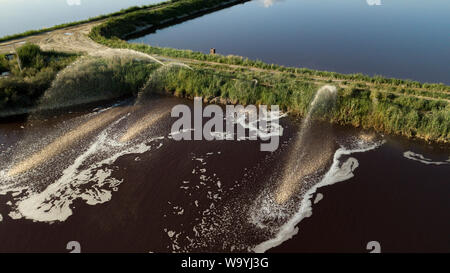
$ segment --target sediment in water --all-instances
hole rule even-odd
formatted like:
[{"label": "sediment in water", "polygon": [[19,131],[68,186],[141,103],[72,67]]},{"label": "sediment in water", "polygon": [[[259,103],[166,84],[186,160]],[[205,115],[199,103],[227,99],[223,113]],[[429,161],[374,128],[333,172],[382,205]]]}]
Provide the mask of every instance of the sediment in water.
[{"label": "sediment in water", "polygon": [[27,171],[43,163],[50,158],[62,152],[73,144],[94,131],[105,126],[127,111],[129,107],[116,107],[102,113],[58,138],[41,150],[23,161],[18,163],[9,170],[8,175],[10,176],[14,176]]},{"label": "sediment in water", "polygon": [[[283,204],[295,193],[303,179],[308,176],[313,174],[319,170],[325,167],[332,157],[335,145],[331,135],[322,135],[320,145],[311,145],[313,136],[311,134],[312,120],[332,108],[335,102],[337,90],[334,86],[325,85],[318,90],[312,102],[308,113],[302,122],[301,127],[294,144],[283,171],[281,182],[275,192],[275,199],[278,204]],[[328,134],[332,134],[331,127],[329,124],[326,130]]]},{"label": "sediment in water", "polygon": [[155,109],[151,108],[150,111],[141,118],[137,120],[134,124],[131,125],[125,133],[120,139],[121,142],[126,142],[131,140],[135,138],[143,132],[151,127],[167,114],[168,114],[169,110],[167,109]]}]

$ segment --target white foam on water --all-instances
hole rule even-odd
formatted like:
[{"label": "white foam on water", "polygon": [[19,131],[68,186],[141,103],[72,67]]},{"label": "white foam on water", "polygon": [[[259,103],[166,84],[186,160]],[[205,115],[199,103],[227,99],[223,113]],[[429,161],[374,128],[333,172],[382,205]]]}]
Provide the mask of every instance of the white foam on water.
[{"label": "white foam on water", "polygon": [[3,221],[3,217],[0,213],[0,222],[2,222]]},{"label": "white foam on water", "polygon": [[324,194],[318,193],[317,192],[316,198],[315,198],[313,203],[316,204],[322,200],[324,196],[322,195]]},{"label": "white foam on water", "polygon": [[[5,194],[12,191],[14,197],[24,190],[26,191],[31,188],[40,186],[49,182],[51,176],[57,172],[62,171],[58,159],[63,154],[70,156],[75,153],[71,146],[78,140],[66,138],[66,146],[61,144],[61,139],[75,131],[79,131],[82,126],[90,122],[85,120],[99,119],[98,113],[91,113],[78,117],[66,120],[56,126],[48,126],[37,131],[35,129],[40,126],[34,126],[30,121],[27,125],[24,133],[18,137],[17,142],[12,145],[11,148],[4,152],[3,156],[0,161],[0,194]],[[33,168],[23,168],[23,172],[18,172],[17,175],[11,175],[11,170],[20,165],[25,165],[24,162],[31,162],[30,159],[34,154],[37,162]],[[40,172],[46,175],[39,178],[30,178]],[[50,153],[42,152],[50,146],[54,148]],[[47,163],[51,162],[49,166],[45,167],[43,163]],[[91,131],[92,127],[87,126],[86,130]]]},{"label": "white foam on water", "polygon": [[173,139],[173,137],[174,135],[183,134],[187,132],[194,131],[194,129],[190,128],[186,128],[188,129],[183,129],[179,131],[175,132],[171,132],[168,136],[168,139]]},{"label": "white foam on water", "polygon": [[[101,170],[96,170],[104,165],[110,165],[118,158],[126,154],[139,154],[149,151],[152,147],[142,143],[117,153],[81,171],[78,169],[87,157],[94,154],[99,146],[105,138],[102,138],[83,154],[69,167],[64,171],[63,176],[40,193],[34,194],[25,199],[20,201],[17,206],[17,211],[24,217],[31,220],[44,222],[61,221],[65,221],[72,213],[71,205],[75,199],[80,198],[84,200],[89,205],[94,205],[103,203],[112,199],[111,191],[124,181],[110,177],[113,169]],[[87,190],[81,192],[80,187],[88,183],[95,183]]]},{"label": "white foam on water", "polygon": [[226,132],[210,132],[210,135],[214,137],[215,140],[234,140],[234,135],[230,133]]},{"label": "white foam on water", "polygon": [[290,216],[290,207],[284,204],[280,204],[272,197],[271,188],[266,188],[255,200],[253,205],[250,209],[248,222],[254,226],[261,230],[270,229],[273,224],[279,221],[287,220],[285,219]]},{"label": "white foam on water", "polygon": [[446,161],[434,161],[431,159],[427,158],[421,154],[415,153],[411,151],[407,151],[403,153],[403,156],[408,159],[420,162],[424,164],[431,165],[450,165],[450,158]]},{"label": "white foam on water", "polygon": [[[34,221],[45,222],[64,221],[73,214],[71,206],[75,199],[79,199],[84,200],[86,204],[91,205],[100,204],[111,200],[112,194],[123,181],[111,177],[113,170],[111,166],[119,157],[128,154],[141,154],[151,150],[160,148],[162,143],[158,146],[152,145],[155,141],[164,139],[164,137],[155,137],[148,140],[144,143],[139,142],[133,143],[121,143],[114,134],[115,126],[126,117],[124,115],[105,129],[98,135],[93,143],[81,155],[77,156],[73,163],[62,171],[62,175],[54,182],[46,187],[43,191],[35,192],[29,188],[26,188],[28,195],[24,197],[18,197],[17,202],[9,205],[16,208],[9,215],[14,219],[26,218]],[[5,191],[19,192],[19,189],[12,188]]]},{"label": "white foam on water", "polygon": [[[281,113],[278,115],[271,111],[267,111],[267,117],[262,116],[255,120],[256,121],[249,122],[246,115],[244,115],[250,111],[243,110],[245,111],[243,112],[238,111],[237,118],[233,119],[233,125],[237,125],[241,126],[245,129],[253,130],[258,138],[263,139],[267,139],[274,136],[283,136],[283,128],[281,125],[273,123],[272,121],[278,120],[287,116],[287,113]],[[235,140],[236,131],[233,134],[225,130],[223,132],[213,131],[208,133],[216,140]],[[182,134],[196,130],[192,128],[187,128],[179,131],[170,133],[168,137],[170,139],[172,139],[174,135]],[[258,128],[258,124],[262,121],[268,122],[267,128],[263,129]],[[237,141],[250,140],[250,136],[241,136],[236,138]],[[226,120],[226,117],[223,119]]]},{"label": "white foam on water", "polygon": [[[237,117],[232,120],[232,124],[240,126],[245,129],[249,129],[251,131],[255,133],[255,136],[261,139],[267,139],[271,137],[283,135],[283,128],[281,125],[271,122],[280,119],[287,116],[287,113],[282,113],[278,115],[271,111],[267,111],[267,117],[259,116],[257,120],[251,121],[247,120],[247,115],[254,114],[256,117],[257,115],[245,109],[242,111],[237,111]],[[209,133],[216,140],[234,140],[237,133],[232,134],[232,133],[225,130],[224,132],[220,132],[214,131]],[[236,141],[251,140],[250,136],[237,136]],[[267,128],[259,128],[258,124],[264,120],[267,124]],[[224,121],[228,118],[224,117]]]},{"label": "white foam on water", "polygon": [[[312,205],[311,200],[317,189],[321,187],[350,179],[354,176],[353,172],[359,165],[358,161],[352,157],[347,158],[345,162],[341,164],[340,158],[345,155],[350,155],[354,153],[360,153],[375,149],[383,143],[375,143],[363,145],[363,144],[358,145],[358,148],[350,149],[341,146],[335,153],[333,158],[333,162],[330,168],[318,184],[316,184],[304,194],[303,198],[297,211],[290,219],[279,228],[274,237],[259,244],[254,247],[253,251],[257,253],[263,253],[269,249],[277,246],[288,240],[297,234],[299,230],[297,226],[301,220],[312,215]],[[281,206],[273,201],[265,209],[270,211],[275,207],[280,207],[278,210],[282,210]],[[260,222],[259,225],[262,227],[266,227]]]},{"label": "white foam on water", "polygon": [[[234,121],[235,124],[238,124],[244,128],[256,133],[256,136],[262,139],[267,139],[274,136],[283,136],[283,128],[281,125],[271,122],[273,121],[278,120],[287,116],[287,113],[281,113],[277,114],[272,111],[267,111],[267,118],[263,115],[258,117],[258,119],[251,121],[247,121],[247,114],[252,115],[250,114],[256,115],[256,113],[250,113],[250,111],[243,110],[245,113],[239,112],[237,117]],[[263,121],[267,123],[267,128],[259,128],[257,125]],[[241,137],[237,140],[245,140],[250,139],[249,137]]]},{"label": "white foam on water", "polygon": [[[176,236],[169,236],[171,243],[167,248],[173,252],[189,252],[198,247],[207,245],[214,235],[214,230],[220,227],[219,221],[214,220],[219,217],[216,209],[222,198],[223,190],[222,185],[218,176],[207,169],[208,161],[210,158],[216,156],[212,153],[207,153],[203,155],[192,155],[190,160],[195,164],[192,173],[196,177],[188,181],[184,180],[180,182],[182,190],[183,188],[186,200],[190,205],[182,207],[181,205],[172,206],[171,217],[178,217],[182,216],[187,212],[198,214],[193,225],[191,230],[187,230],[183,223],[179,226],[174,226],[167,230],[176,230]],[[203,198],[201,202],[195,198],[200,191]],[[168,204],[176,203],[179,201],[175,201]]]}]

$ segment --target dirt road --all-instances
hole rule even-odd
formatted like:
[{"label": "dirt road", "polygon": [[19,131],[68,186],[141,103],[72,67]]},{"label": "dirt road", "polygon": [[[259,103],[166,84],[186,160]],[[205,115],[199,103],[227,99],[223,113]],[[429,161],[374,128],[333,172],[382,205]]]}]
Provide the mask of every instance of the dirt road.
[{"label": "dirt road", "polygon": [[93,41],[87,36],[92,28],[97,25],[103,22],[101,21],[95,21],[97,22],[88,23],[71,27],[61,29],[48,32],[1,43],[0,44],[0,54],[9,53],[13,53],[15,49],[27,42],[33,43],[39,45],[44,50],[54,50],[63,52],[78,53],[84,53],[91,54],[97,51],[106,49],[108,48]]}]

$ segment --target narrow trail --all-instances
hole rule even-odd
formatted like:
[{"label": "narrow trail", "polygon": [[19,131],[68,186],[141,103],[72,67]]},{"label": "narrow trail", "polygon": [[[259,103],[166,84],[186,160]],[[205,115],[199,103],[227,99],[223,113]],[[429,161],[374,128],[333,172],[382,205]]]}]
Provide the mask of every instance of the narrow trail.
[{"label": "narrow trail", "polygon": [[37,44],[44,50],[52,50],[71,53],[84,53],[91,54],[96,52],[96,51],[108,49],[108,47],[99,44],[90,39],[88,35],[92,28],[103,21],[95,21],[97,22],[88,23],[76,26],[61,29],[36,35],[26,37],[2,43],[0,43],[0,54],[13,53],[15,49],[27,42]]},{"label": "narrow trail", "polygon": [[[16,48],[27,42],[37,44],[44,50],[53,50],[72,53],[87,53],[89,54],[95,51],[109,48],[91,40],[88,36],[92,28],[112,18],[122,16],[120,15],[115,15],[107,18],[85,23],[83,23],[73,26],[65,27],[51,31],[10,40],[4,42],[0,42],[0,54],[14,53]],[[167,4],[154,7],[150,7],[143,10],[158,10],[172,3],[167,3]]]}]

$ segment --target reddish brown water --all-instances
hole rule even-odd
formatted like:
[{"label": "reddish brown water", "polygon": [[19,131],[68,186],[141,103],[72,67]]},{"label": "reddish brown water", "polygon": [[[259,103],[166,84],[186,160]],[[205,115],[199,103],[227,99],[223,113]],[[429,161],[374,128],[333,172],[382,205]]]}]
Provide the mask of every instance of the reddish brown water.
[{"label": "reddish brown water", "polygon": [[[68,252],[65,247],[69,241],[79,241],[82,252],[200,252],[209,251],[220,252],[266,250],[276,252],[366,252],[367,241],[379,241],[384,252],[407,251],[450,251],[448,238],[450,201],[449,164],[450,149],[397,138],[377,136],[369,132],[317,123],[308,129],[306,141],[299,147],[296,140],[301,122],[288,117],[280,119],[284,130],[279,149],[273,153],[260,152],[260,141],[175,141],[169,136],[173,120],[169,113],[172,106],[182,103],[192,106],[192,101],[169,98],[154,100],[140,107],[125,104],[100,112],[79,112],[37,121],[4,121],[0,126],[0,213],[3,219],[0,223],[0,252]],[[282,182],[284,172],[297,164],[315,171],[300,181],[287,202],[278,205],[274,197]],[[323,194],[323,199],[312,206],[312,215],[298,223],[291,219],[299,219],[309,213],[299,213],[300,209],[307,212],[305,193],[321,182],[334,182],[339,174],[345,181],[318,188],[317,192]],[[45,157],[30,169],[15,176],[7,175],[11,169],[18,166],[37,153]],[[413,151],[443,165],[427,164],[404,157],[405,151]],[[130,128],[139,132],[127,141],[120,141]],[[294,154],[304,150],[308,156],[296,162]],[[75,131],[79,137],[72,140],[59,141]],[[117,113],[113,120],[104,120],[101,115],[108,116]],[[295,226],[299,228],[298,234],[289,239]],[[95,126],[88,126],[93,119],[99,120]],[[53,143],[65,143],[63,148]],[[311,203],[316,197],[316,193],[312,193]]]}]

